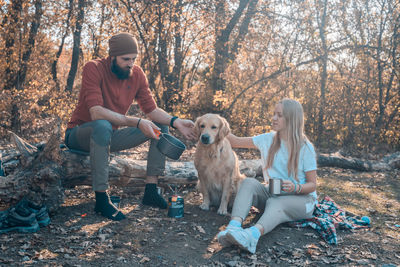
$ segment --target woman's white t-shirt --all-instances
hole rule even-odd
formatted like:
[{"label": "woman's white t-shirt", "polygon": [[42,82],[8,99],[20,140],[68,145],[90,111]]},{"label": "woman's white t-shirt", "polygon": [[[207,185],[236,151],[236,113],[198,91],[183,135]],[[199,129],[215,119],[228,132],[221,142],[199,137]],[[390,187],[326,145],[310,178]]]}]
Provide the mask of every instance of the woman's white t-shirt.
[{"label": "woman's white t-shirt", "polygon": [[[271,132],[259,135],[252,138],[254,145],[260,150],[261,154],[263,172],[264,178],[266,181],[270,178],[275,179],[289,180],[297,184],[306,184],[306,172],[318,169],[317,168],[316,155],[313,145],[307,141],[303,145],[300,150],[299,162],[298,171],[298,176],[299,182],[295,180],[294,176],[288,174],[287,164],[289,156],[285,143],[282,140],[280,149],[276,152],[273,163],[272,167],[266,170],[266,164],[268,156],[268,152],[271,145],[276,132]],[[317,200],[317,196],[316,191],[309,194],[314,198],[316,204]],[[309,208],[314,208],[314,204],[312,207],[306,207]],[[265,172],[268,171],[268,177]]]}]

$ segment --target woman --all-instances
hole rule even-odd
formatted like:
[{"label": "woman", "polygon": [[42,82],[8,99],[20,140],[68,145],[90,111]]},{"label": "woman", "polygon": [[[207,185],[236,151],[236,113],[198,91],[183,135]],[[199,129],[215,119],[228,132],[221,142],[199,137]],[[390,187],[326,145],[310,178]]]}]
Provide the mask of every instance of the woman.
[{"label": "woman", "polygon": [[[282,179],[282,194],[275,196],[270,194],[268,188],[254,178],[247,178],[242,182],[234,202],[231,219],[226,229],[218,234],[218,240],[223,246],[236,245],[254,254],[260,236],[269,232],[281,223],[312,217],[317,198],[316,191],[316,157],[314,148],[303,132],[304,125],[303,110],[301,104],[294,100],[285,98],[276,104],[272,121],[273,132],[267,133],[252,137],[238,137],[231,134],[228,138],[232,146],[238,148],[256,148],[260,150],[262,159],[264,179]],[[242,229],[242,223],[249,213],[252,205],[263,211],[262,215],[255,225],[246,229]]]}]

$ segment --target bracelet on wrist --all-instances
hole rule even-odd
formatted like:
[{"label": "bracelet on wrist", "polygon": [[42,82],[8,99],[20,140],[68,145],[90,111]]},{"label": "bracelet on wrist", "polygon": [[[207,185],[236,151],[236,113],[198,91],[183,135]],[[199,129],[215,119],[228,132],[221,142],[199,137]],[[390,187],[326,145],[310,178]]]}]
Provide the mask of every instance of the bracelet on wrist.
[{"label": "bracelet on wrist", "polygon": [[170,126],[175,129],[177,128],[173,126],[174,121],[179,118],[177,116],[173,116],[170,121]]},{"label": "bracelet on wrist", "polygon": [[300,194],[302,189],[302,185],[300,184],[299,183],[299,187],[297,193],[298,194]]},{"label": "bracelet on wrist", "polygon": [[141,121],[141,119],[140,117],[137,123],[136,128],[139,128],[139,125]]}]

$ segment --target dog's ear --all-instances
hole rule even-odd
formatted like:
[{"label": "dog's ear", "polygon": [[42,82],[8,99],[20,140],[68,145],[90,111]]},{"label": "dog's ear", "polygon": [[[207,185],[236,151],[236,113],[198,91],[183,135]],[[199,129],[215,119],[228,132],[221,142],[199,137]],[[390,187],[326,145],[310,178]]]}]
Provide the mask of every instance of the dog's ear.
[{"label": "dog's ear", "polygon": [[230,132],[230,128],[229,124],[226,119],[220,116],[219,115],[220,122],[221,120],[221,126],[218,135],[219,140],[221,140],[227,136]]},{"label": "dog's ear", "polygon": [[199,124],[200,126],[201,117],[198,117],[195,122],[194,131],[194,132],[196,135],[197,139],[199,139],[200,135],[201,131],[200,133],[200,128]]}]

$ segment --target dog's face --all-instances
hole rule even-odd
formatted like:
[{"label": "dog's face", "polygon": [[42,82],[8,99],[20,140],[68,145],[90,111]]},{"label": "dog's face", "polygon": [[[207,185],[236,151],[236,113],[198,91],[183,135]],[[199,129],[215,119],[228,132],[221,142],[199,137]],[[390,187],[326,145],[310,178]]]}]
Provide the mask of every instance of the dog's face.
[{"label": "dog's face", "polygon": [[230,130],[229,125],[226,119],[216,114],[205,114],[197,119],[195,123],[195,130],[197,134],[199,141],[203,144],[207,145],[217,143],[229,134]]}]

